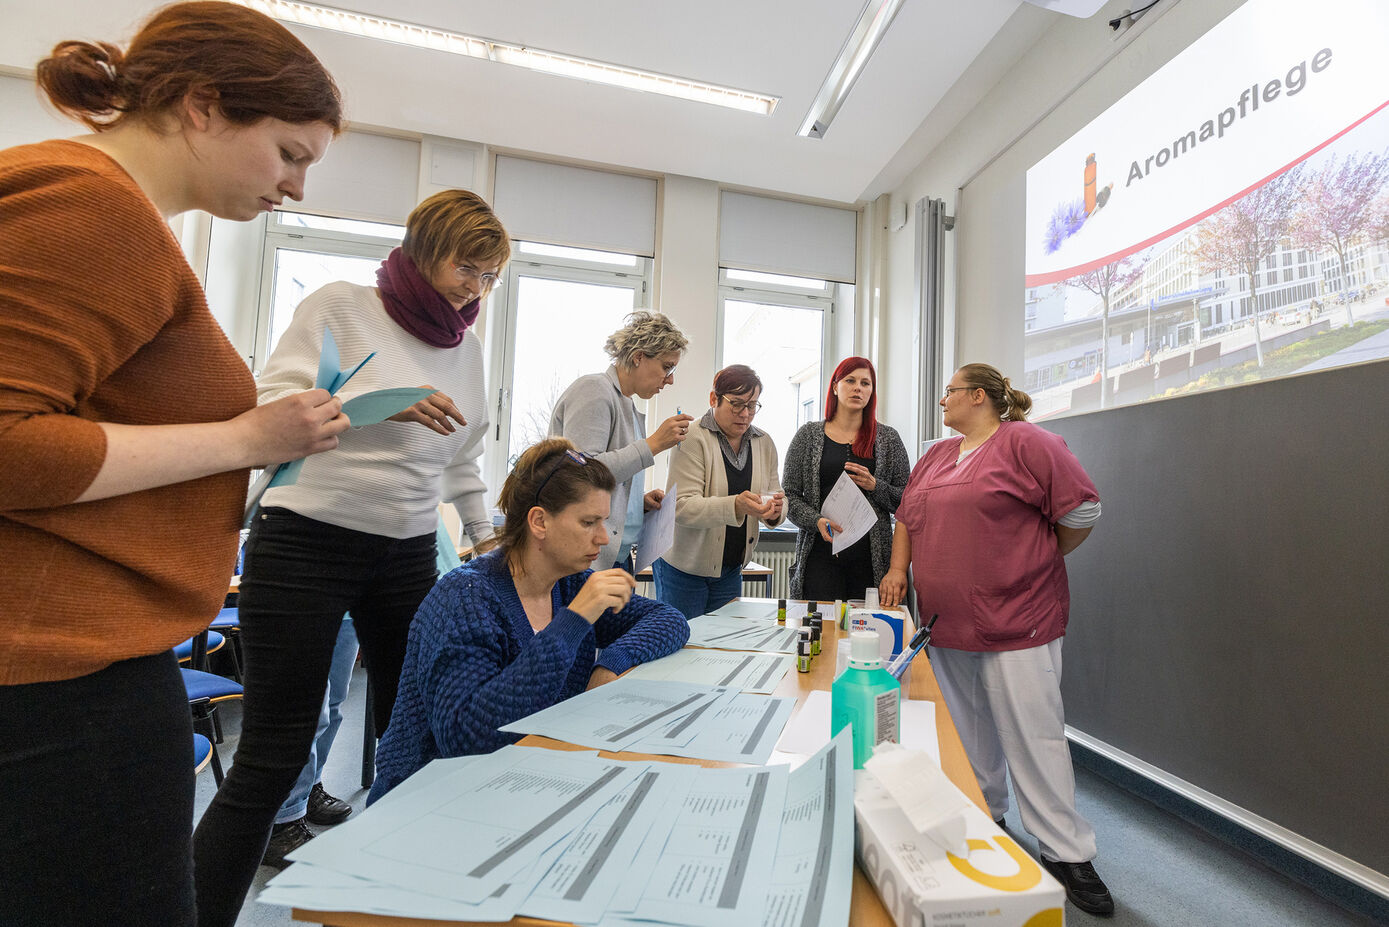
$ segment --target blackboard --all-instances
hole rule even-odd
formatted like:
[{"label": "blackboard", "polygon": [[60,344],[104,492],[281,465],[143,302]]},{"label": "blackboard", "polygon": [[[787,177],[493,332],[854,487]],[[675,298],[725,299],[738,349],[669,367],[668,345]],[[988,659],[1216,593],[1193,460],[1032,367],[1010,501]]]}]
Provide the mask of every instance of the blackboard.
[{"label": "blackboard", "polygon": [[1389,362],[1377,362],[1042,422],[1066,440],[1099,486],[1104,514],[1088,541],[1067,559],[1073,602],[1064,651],[1063,692],[1070,726],[1381,873],[1389,873],[1389,529]]}]

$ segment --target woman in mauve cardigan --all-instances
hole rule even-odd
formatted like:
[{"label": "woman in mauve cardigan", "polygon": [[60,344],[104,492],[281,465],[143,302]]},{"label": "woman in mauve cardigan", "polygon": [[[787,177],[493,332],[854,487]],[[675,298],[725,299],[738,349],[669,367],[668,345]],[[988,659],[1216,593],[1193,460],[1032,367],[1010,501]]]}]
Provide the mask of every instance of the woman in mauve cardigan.
[{"label": "woman in mauve cardigan", "polygon": [[[876,421],[876,372],[867,357],[849,357],[834,370],[826,399],[826,420],[807,423],[799,429],[787,451],[783,482],[790,520],[800,528],[789,578],[790,597],[827,601],[864,598],[865,588],[876,586],[890,566],[893,538],[892,520],[911,472],[911,463],[897,430]],[[821,513],[822,504],[843,472],[863,494],[879,517],[866,536],[836,555],[832,553],[832,532],[840,528]]]},{"label": "woman in mauve cardigan", "polygon": [[520,738],[499,728],[617,677],[629,668],[679,650],[689,638],[688,624],[676,609],[634,594],[635,580],[622,568],[590,569],[609,539],[605,524],[615,480],[603,463],[578,453],[566,438],[543,440],[521,455],[498,500],[506,518],[499,547],[442,577],[421,606],[412,625],[394,710],[377,753],[377,776],[368,801],[372,803],[434,758],[491,752]]}]

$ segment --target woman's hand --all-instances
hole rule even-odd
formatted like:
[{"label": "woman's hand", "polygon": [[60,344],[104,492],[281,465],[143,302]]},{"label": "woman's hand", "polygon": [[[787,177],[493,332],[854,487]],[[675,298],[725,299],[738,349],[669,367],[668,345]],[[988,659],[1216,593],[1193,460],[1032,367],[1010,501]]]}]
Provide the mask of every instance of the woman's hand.
[{"label": "woman's hand", "polygon": [[745,491],[734,497],[735,514],[740,518],[751,516],[765,520],[770,517],[770,514],[778,503],[775,498],[771,499],[764,503],[760,494],[749,491]]},{"label": "woman's hand", "polygon": [[661,505],[665,496],[665,491],[661,489],[653,489],[645,494],[643,498],[644,511],[648,512],[658,509]]},{"label": "woman's hand", "polygon": [[844,529],[837,523],[832,521],[826,517],[820,517],[817,521],[817,525],[821,538],[827,542],[832,542],[832,536],[830,532],[840,532]]},{"label": "woman's hand", "polygon": [[693,416],[682,413],[666,419],[646,441],[653,455],[660,453],[673,447],[682,442],[688,435],[689,423],[693,421]]},{"label": "woman's hand", "polygon": [[872,493],[876,487],[876,478],[865,467],[859,464],[849,462],[843,467],[851,480],[865,493]]},{"label": "woman's hand", "polygon": [[586,689],[590,690],[618,679],[617,675],[610,670],[604,667],[596,666],[592,672]]},{"label": "woman's hand", "polygon": [[897,569],[889,569],[882,579],[879,585],[879,603],[884,607],[893,607],[902,603],[905,599],[907,586],[907,576],[905,570]]},{"label": "woman's hand", "polygon": [[623,569],[614,568],[594,572],[585,583],[568,607],[593,625],[609,608],[618,613],[626,605],[635,589],[635,579]]},{"label": "woman's hand", "polygon": [[[420,424],[441,435],[448,435],[457,431],[450,419],[465,427],[467,422],[450,397],[440,390],[426,397],[407,409],[392,416],[387,420],[404,423],[411,422]],[[427,384],[420,388],[433,389]]]},{"label": "woman's hand", "polygon": [[246,446],[251,449],[255,465],[263,466],[295,460],[338,447],[338,436],[351,426],[348,417],[341,414],[342,401],[322,389],[312,389],[281,398],[243,413],[231,421],[244,430]]}]

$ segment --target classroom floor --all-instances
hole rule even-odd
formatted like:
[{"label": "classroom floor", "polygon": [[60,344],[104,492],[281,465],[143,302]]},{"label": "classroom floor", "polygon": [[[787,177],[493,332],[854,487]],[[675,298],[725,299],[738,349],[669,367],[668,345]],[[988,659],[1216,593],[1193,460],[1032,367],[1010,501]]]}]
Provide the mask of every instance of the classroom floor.
[{"label": "classroom floor", "polygon": [[[1092,917],[1067,904],[1066,919],[1069,925],[1107,924],[1119,927],[1343,927],[1372,924],[1372,920],[1346,911],[1309,889],[1278,874],[1254,858],[1088,770],[1077,767],[1078,805],[1097,830],[1100,854],[1095,865],[1116,898],[1116,915],[1109,919]],[[344,711],[344,719],[325,770],[324,785],[328,792],[362,809],[367,792],[359,787],[365,678],[359,666]],[[294,924],[288,909],[256,903],[253,897],[276,871],[261,866],[237,927],[266,927]],[[225,766],[230,766],[239,730],[240,708],[235,704],[224,710],[225,742],[218,747]],[[195,812],[199,815],[211,800],[214,784],[210,769],[199,775]],[[1036,844],[1022,829],[1015,809],[1006,816],[1010,832],[1028,852],[1036,854]]]}]

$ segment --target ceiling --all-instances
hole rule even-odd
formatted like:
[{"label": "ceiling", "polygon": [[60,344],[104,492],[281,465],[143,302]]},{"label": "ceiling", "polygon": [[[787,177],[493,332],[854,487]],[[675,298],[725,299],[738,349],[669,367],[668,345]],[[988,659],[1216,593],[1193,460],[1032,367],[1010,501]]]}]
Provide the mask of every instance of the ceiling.
[{"label": "ceiling", "polygon": [[[361,124],[488,143],[498,147],[842,202],[872,199],[902,180],[901,153],[910,140],[941,133],[927,130],[931,113],[1019,7],[1021,0],[907,0],[823,140],[802,138],[795,134],[863,5],[863,0],[711,0],[680,4],[659,0],[490,0],[339,0],[331,5],[459,32],[781,96],[772,117],[546,75],[506,65],[293,26],[329,67],[343,88],[350,119]],[[28,69],[61,38],[124,39],[156,3],[142,0],[0,0],[0,66]]]}]

